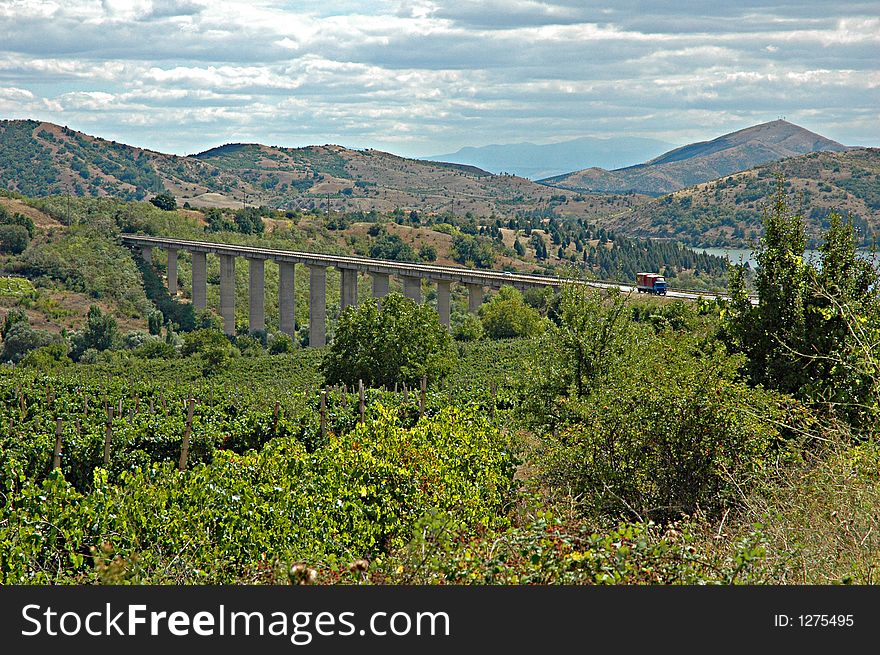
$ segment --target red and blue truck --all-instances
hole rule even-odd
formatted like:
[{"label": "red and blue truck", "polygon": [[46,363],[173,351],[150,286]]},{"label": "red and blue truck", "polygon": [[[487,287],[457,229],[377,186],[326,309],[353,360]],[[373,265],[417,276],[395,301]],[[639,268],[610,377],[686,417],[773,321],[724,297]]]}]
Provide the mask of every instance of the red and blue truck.
[{"label": "red and blue truck", "polygon": [[658,295],[666,295],[667,291],[667,284],[665,279],[662,275],[655,273],[637,273],[637,289],[639,293],[646,293]]}]

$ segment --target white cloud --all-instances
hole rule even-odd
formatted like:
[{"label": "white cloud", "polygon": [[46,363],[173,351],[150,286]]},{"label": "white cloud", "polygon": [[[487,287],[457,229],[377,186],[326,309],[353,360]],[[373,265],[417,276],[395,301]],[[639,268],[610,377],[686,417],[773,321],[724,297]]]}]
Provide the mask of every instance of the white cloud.
[{"label": "white cloud", "polygon": [[[703,138],[783,114],[809,119],[807,127],[845,141],[849,132],[863,140],[880,105],[880,20],[867,2],[803,2],[796,7],[753,0],[703,3],[697,13],[686,3],[658,8],[633,0],[609,4],[591,0],[474,0],[384,0],[368,3],[345,0],[258,1],[156,0],[14,0],[0,4],[0,106],[6,114],[30,113],[122,140],[163,139],[142,145],[189,153],[235,134],[290,145],[333,141],[364,146],[406,144],[406,154],[448,151],[462,145],[521,140],[558,140],[575,136],[620,133],[650,136],[683,143],[695,135]],[[147,124],[164,129],[136,131]]]}]

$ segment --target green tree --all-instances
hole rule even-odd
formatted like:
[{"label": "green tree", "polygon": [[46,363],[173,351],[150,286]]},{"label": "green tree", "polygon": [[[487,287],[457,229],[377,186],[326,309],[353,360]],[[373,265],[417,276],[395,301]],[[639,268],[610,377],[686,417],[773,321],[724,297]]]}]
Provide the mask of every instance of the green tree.
[{"label": "green tree", "polygon": [[436,248],[432,245],[428,244],[423,244],[419,249],[419,258],[423,261],[431,262],[436,261],[437,257],[437,252]]},{"label": "green tree", "polygon": [[513,248],[518,257],[524,257],[526,253],[525,248],[518,238],[516,238],[513,245]]},{"label": "green tree", "polygon": [[27,315],[23,309],[15,308],[9,311],[4,318],[2,326],[0,329],[0,335],[4,339],[6,339],[8,333],[13,325],[20,322],[29,323]]},{"label": "green tree", "polygon": [[748,356],[747,372],[754,382],[789,393],[796,393],[808,380],[799,353],[803,352],[806,334],[805,304],[810,276],[809,266],[804,260],[806,241],[804,221],[800,214],[790,210],[785,197],[783,180],[779,178],[772,208],[764,211],[764,232],[756,257],[759,266],[755,281],[759,302],[753,307],[746,292],[743,267],[733,267],[730,286],[731,304],[728,324],[733,343]]},{"label": "green tree", "polygon": [[150,199],[150,203],[162,210],[167,211],[173,211],[177,209],[177,203],[175,197],[167,191],[164,191]]},{"label": "green tree", "polygon": [[438,315],[430,306],[418,304],[395,292],[382,298],[381,310],[374,299],[346,309],[339,318],[333,341],[325,355],[320,367],[328,384],[344,383],[354,385],[360,380],[371,386],[392,386],[396,383],[416,384],[424,375],[433,380],[443,378],[451,368],[454,357],[451,338],[447,329],[440,324]]},{"label": "green tree", "polygon": [[85,329],[74,336],[71,355],[76,361],[87,350],[92,349],[98,352],[114,349],[118,346],[120,339],[117,321],[112,315],[103,313],[98,306],[92,305],[89,309]]},{"label": "green tree", "polygon": [[32,328],[27,321],[17,321],[11,325],[4,336],[3,348],[0,357],[4,362],[10,361],[18,363],[30,352],[36,349],[48,346],[54,342],[57,337],[48,332]]},{"label": "green tree", "polygon": [[29,246],[30,238],[27,229],[20,225],[0,224],[0,251],[16,255],[22,253]]},{"label": "green tree", "polygon": [[537,336],[545,330],[545,323],[539,312],[525,303],[522,294],[512,287],[503,287],[489,302],[483,304],[479,311],[483,329],[488,337],[494,339]]},{"label": "green tree", "polygon": [[452,332],[453,338],[457,341],[475,341],[481,339],[484,335],[484,331],[482,323],[475,314],[467,313],[461,321],[454,327]]}]

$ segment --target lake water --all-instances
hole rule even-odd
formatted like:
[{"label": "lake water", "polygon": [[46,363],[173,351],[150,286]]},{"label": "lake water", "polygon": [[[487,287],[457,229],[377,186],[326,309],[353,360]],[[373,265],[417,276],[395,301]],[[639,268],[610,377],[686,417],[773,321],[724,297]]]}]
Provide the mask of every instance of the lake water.
[{"label": "lake water", "polygon": [[[716,247],[714,248],[691,248],[696,252],[705,252],[710,255],[725,256],[733,263],[738,264],[742,258],[742,262],[748,263],[753,270],[757,267],[757,261],[755,257],[755,251],[749,249],[737,248],[724,248]],[[819,256],[819,251],[815,250],[807,250],[805,253],[805,260],[813,259],[818,260]],[[860,249],[857,254],[869,260],[872,256],[871,251],[867,249]]]}]

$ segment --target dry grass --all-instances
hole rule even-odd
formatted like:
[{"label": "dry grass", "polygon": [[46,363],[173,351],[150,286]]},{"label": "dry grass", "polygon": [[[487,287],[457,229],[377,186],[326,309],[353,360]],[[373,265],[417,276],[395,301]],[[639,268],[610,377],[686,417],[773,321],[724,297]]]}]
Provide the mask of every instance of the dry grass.
[{"label": "dry grass", "polygon": [[726,529],[721,525],[719,536],[735,540],[750,532],[757,523],[767,540],[766,565],[778,571],[778,582],[785,584],[831,584],[843,582],[870,584],[877,581],[880,562],[880,445],[870,441],[853,446],[843,432],[835,431],[817,448],[809,449],[797,463],[779,471],[777,480],[745,499],[746,510]]}]

